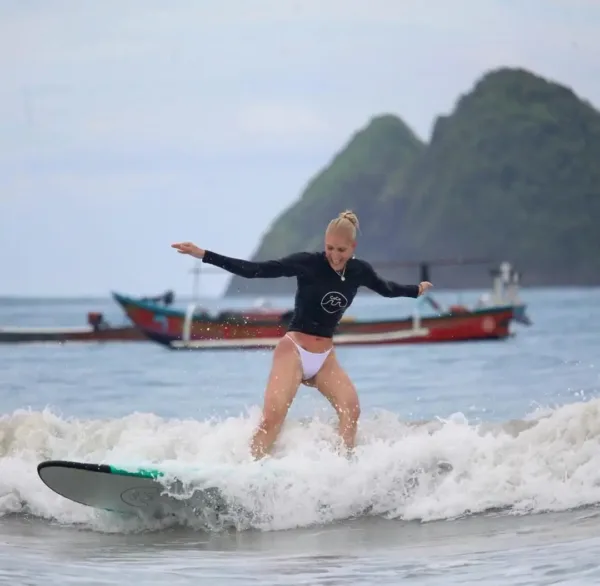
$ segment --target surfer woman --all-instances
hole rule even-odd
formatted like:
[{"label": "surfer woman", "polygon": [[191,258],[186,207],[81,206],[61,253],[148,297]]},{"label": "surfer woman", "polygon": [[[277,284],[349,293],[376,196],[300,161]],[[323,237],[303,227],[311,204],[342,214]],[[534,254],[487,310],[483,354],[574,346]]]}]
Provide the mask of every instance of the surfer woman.
[{"label": "surfer woman", "polygon": [[350,306],[360,286],[366,287],[384,297],[418,297],[433,285],[429,282],[422,282],[418,285],[402,285],[382,279],[366,261],[355,258],[356,234],[359,224],[357,217],[352,211],[344,211],[328,224],[325,234],[325,250],[321,252],[298,252],[277,260],[254,262],[227,257],[208,250],[201,249],[189,241],[171,245],[182,254],[187,254],[239,276],[247,278],[297,277],[294,313],[288,331],[280,340],[274,350],[272,365],[266,388],[261,422],[252,439],[251,452],[254,458],[260,458],[266,454],[275,440],[301,383],[317,388],[332,404],[339,418],[339,433],[348,451],[354,448],[360,408],[356,389],[336,358],[332,338],[345,310]]}]

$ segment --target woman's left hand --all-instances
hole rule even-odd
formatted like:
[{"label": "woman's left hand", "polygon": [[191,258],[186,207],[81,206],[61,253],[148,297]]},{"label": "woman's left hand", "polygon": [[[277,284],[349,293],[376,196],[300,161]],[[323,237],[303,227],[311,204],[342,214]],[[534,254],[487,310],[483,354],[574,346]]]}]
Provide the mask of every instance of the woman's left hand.
[{"label": "woman's left hand", "polygon": [[426,281],[419,283],[419,290],[418,295],[420,296],[427,292],[431,287],[433,287],[432,283],[427,281]]}]

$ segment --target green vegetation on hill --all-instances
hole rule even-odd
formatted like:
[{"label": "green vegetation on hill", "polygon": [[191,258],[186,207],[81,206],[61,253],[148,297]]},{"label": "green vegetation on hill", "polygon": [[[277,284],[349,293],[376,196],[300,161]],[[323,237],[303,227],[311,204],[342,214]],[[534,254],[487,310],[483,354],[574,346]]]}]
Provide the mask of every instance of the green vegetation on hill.
[{"label": "green vegetation on hill", "polygon": [[272,228],[265,236],[254,258],[266,259],[274,255],[283,255],[299,250],[317,250],[322,246],[324,229],[328,221],[343,209],[352,208],[359,216],[364,230],[372,221],[377,223],[380,200],[384,200],[390,177],[400,179],[416,158],[423,150],[424,146],[406,125],[396,117],[389,115],[373,119],[367,127],[356,133],[342,151],[336,155],[327,167],[311,180],[300,200],[283,213],[275,222]]},{"label": "green vegetation on hill", "polygon": [[[576,96],[572,90],[521,69],[502,68],[485,74],[470,92],[460,97],[452,114],[437,119],[429,144],[423,145],[404,123],[392,115],[375,118],[335,157],[329,166],[310,182],[302,197],[276,220],[252,258],[257,259],[275,258],[296,250],[319,250],[322,246],[324,227],[341,209],[352,208],[361,220],[360,255],[371,260],[414,260],[482,256],[513,261],[524,273],[525,284],[600,283],[600,113]],[[292,291],[295,284],[293,278],[274,281],[245,280],[234,277],[226,294]],[[482,267],[469,270],[461,267],[443,271],[433,270],[432,279],[441,286],[462,286],[469,271],[478,284],[488,284],[488,275]],[[443,275],[442,284],[436,275]]]}]

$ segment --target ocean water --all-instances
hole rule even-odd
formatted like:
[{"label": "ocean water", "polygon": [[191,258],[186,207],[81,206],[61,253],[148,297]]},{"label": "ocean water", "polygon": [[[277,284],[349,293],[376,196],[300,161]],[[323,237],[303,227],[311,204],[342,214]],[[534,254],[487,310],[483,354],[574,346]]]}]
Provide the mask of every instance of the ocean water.
[{"label": "ocean water", "polygon": [[[390,584],[575,585],[600,583],[600,367],[600,289],[574,289],[523,290],[533,327],[515,326],[515,337],[502,342],[338,349],[338,356],[358,387],[362,408],[356,457],[352,462],[337,455],[334,411],[315,389],[301,387],[268,467],[260,468],[248,460],[247,445],[259,415],[271,352],[172,352],[150,343],[2,345],[0,353],[0,584],[121,584],[135,580],[142,584]],[[155,523],[128,519],[73,503],[48,490],[37,476],[36,465],[47,458],[114,463],[201,465],[218,480],[223,465],[233,473],[221,479],[223,492],[244,502],[251,515],[232,515],[219,527],[193,516]],[[0,300],[0,325],[74,325],[82,323],[88,310],[103,309],[111,321],[123,322],[119,309],[108,300],[38,300]],[[413,310],[414,301],[360,297],[349,312],[362,317],[406,314]],[[456,301],[453,292],[437,296],[442,303]],[[435,464],[448,461],[453,469],[442,474]],[[471,302],[479,292],[470,292],[463,299]]]}]

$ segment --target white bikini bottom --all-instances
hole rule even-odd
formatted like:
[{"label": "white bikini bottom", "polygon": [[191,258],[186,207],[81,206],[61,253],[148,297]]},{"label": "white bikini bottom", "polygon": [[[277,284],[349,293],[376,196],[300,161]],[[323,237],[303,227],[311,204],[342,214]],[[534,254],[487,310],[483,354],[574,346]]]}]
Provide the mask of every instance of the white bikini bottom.
[{"label": "white bikini bottom", "polygon": [[308,380],[318,373],[332,349],[331,348],[321,353],[316,353],[310,352],[301,347],[292,337],[287,334],[286,335],[296,346],[300,356],[303,373],[303,380]]}]

